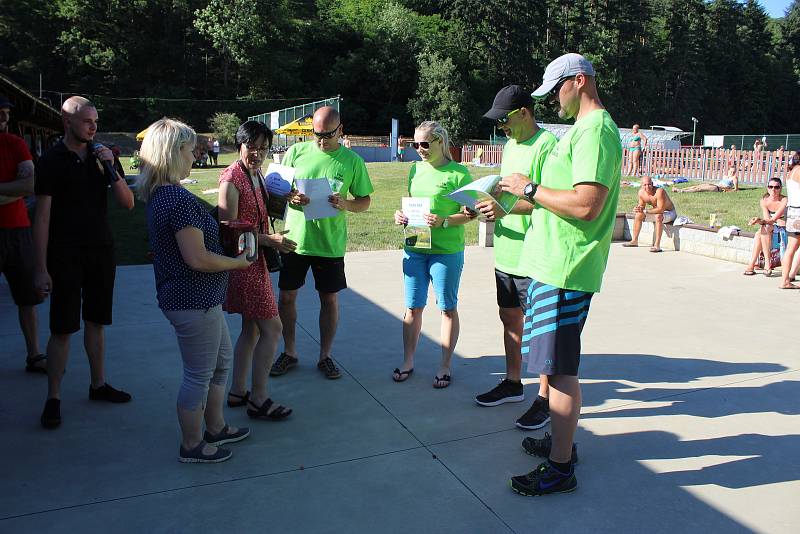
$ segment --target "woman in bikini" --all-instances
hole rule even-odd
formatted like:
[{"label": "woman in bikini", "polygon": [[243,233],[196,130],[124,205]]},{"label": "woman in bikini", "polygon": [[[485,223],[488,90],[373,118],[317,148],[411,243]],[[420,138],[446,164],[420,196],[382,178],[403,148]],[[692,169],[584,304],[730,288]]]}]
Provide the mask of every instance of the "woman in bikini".
[{"label": "woman in bikini", "polygon": [[638,176],[640,172],[641,161],[643,156],[643,151],[647,145],[647,138],[644,134],[640,132],[638,124],[634,124],[632,128],[632,135],[628,147],[628,158],[625,175],[630,176]]},{"label": "woman in bikini", "polygon": [[772,273],[771,255],[773,234],[781,231],[779,229],[785,228],[785,222],[784,217],[787,205],[787,198],[781,194],[782,182],[779,178],[773,178],[768,182],[767,191],[760,201],[760,205],[762,213],[761,217],[754,217],[749,220],[749,225],[761,225],[754,238],[752,260],[743,274],[747,276],[755,275],[755,267],[760,253],[763,252],[765,258],[764,263],[765,274],[769,277]]}]

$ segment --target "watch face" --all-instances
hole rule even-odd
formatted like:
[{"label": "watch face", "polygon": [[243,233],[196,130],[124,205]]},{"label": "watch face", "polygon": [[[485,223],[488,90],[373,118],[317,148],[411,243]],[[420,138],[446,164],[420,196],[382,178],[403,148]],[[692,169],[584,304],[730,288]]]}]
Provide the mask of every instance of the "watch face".
[{"label": "watch face", "polygon": [[529,196],[532,192],[533,188],[533,184],[531,183],[530,183],[526,185],[523,191],[523,193],[525,196]]}]

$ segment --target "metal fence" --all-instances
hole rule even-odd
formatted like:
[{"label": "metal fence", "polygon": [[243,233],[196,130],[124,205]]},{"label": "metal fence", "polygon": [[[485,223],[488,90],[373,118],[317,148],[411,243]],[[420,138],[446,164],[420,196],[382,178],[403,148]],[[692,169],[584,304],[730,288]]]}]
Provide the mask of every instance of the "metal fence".
[{"label": "metal fence", "polygon": [[340,110],[340,102],[341,100],[339,96],[286,108],[253,116],[248,117],[248,120],[253,120],[261,122],[274,129],[313,113],[321,107],[328,106],[334,107],[336,110]]}]

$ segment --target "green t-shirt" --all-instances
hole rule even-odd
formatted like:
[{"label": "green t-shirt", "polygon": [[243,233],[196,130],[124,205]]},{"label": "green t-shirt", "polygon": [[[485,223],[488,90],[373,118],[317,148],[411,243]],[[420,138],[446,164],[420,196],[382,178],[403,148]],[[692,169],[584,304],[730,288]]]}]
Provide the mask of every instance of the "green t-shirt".
[{"label": "green t-shirt", "polygon": [[[408,189],[410,197],[431,198],[431,213],[445,217],[461,212],[461,205],[453,200],[447,197],[448,194],[471,182],[472,178],[467,168],[457,162],[451,161],[445,165],[435,168],[426,162],[417,162],[411,168],[408,179]],[[404,247],[409,251],[428,254],[447,254],[456,253],[464,250],[464,225],[459,225],[446,228],[438,227],[431,228],[431,249],[412,247]]]},{"label": "green t-shirt", "polygon": [[[363,159],[351,149],[341,146],[332,152],[323,152],[313,141],[293,144],[287,152],[282,164],[296,168],[295,179],[328,179],[334,193],[338,192],[344,198],[348,198],[348,192],[354,197],[366,197],[374,191]],[[347,233],[346,213],[342,211],[337,216],[306,222],[302,207],[289,205],[285,226],[289,231],[286,237],[298,243],[296,252],[302,255],[332,257],[343,257],[346,251]]]},{"label": "green t-shirt", "polygon": [[[518,144],[514,139],[509,139],[504,147],[500,172],[501,176],[508,176],[514,173],[521,173],[538,183],[542,167],[548,155],[557,142],[557,138],[550,132],[541,128],[531,138]],[[530,226],[531,216],[526,214],[509,214],[495,221],[493,246],[495,255],[495,268],[505,273],[520,276],[526,276],[524,268],[520,263],[520,258],[526,233]]]},{"label": "green t-shirt", "polygon": [[607,110],[596,110],[583,117],[562,137],[545,162],[541,176],[541,186],[558,190],[568,190],[581,183],[599,183],[609,189],[601,214],[592,222],[558,216],[537,204],[531,216],[531,226],[525,238],[522,260],[526,274],[536,280],[556,287],[587,292],[599,292],[607,261],[615,220],[621,174],[622,149],[618,129]]}]

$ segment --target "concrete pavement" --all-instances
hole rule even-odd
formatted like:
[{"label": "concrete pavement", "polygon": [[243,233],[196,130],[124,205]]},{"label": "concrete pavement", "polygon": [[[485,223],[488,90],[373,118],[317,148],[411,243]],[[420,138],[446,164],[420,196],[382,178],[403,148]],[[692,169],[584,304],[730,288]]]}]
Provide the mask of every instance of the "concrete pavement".
[{"label": "concrete pavement", "polygon": [[[655,254],[614,244],[603,291],[594,298],[583,338],[583,408],[577,438],[581,460],[576,493],[525,499],[509,490],[508,477],[530,471],[540,461],[521,452],[521,438],[544,433],[519,431],[513,424],[536,394],[536,379],[526,379],[527,402],[483,409],[472,397],[492,387],[504,374],[502,332],[496,309],[491,249],[468,248],[460,295],[461,335],[453,362],[453,384],[443,391],[431,388],[439,357],[439,316],[430,298],[413,376],[402,385],[391,381],[391,370],[402,362],[401,323],[403,304],[400,251],[352,253],[346,258],[349,289],[341,294],[341,319],[334,354],[345,376],[329,382],[316,370],[318,302],[310,284],[298,299],[300,367],[271,381],[272,397],[296,410],[288,422],[251,422],[242,409],[226,410],[230,424],[251,427],[252,437],[231,447],[235,457],[218,465],[188,465],[177,463],[178,435],[174,404],[182,370],[173,330],[157,308],[151,266],[118,269],[114,325],[107,329],[107,374],[109,382],[134,394],[128,405],[100,405],[87,401],[88,368],[80,336],[75,336],[64,385],[61,429],[46,432],[37,423],[47,389],[45,376],[23,373],[24,345],[4,279],[0,283],[0,424],[5,433],[0,443],[0,532],[383,532],[675,532],[797,532],[800,527],[800,352],[796,331],[800,292],[777,290],[778,278],[742,277],[742,266],[677,252]],[[42,345],[46,344],[47,306],[40,307]],[[234,342],[240,328],[238,317],[228,316]]]}]

